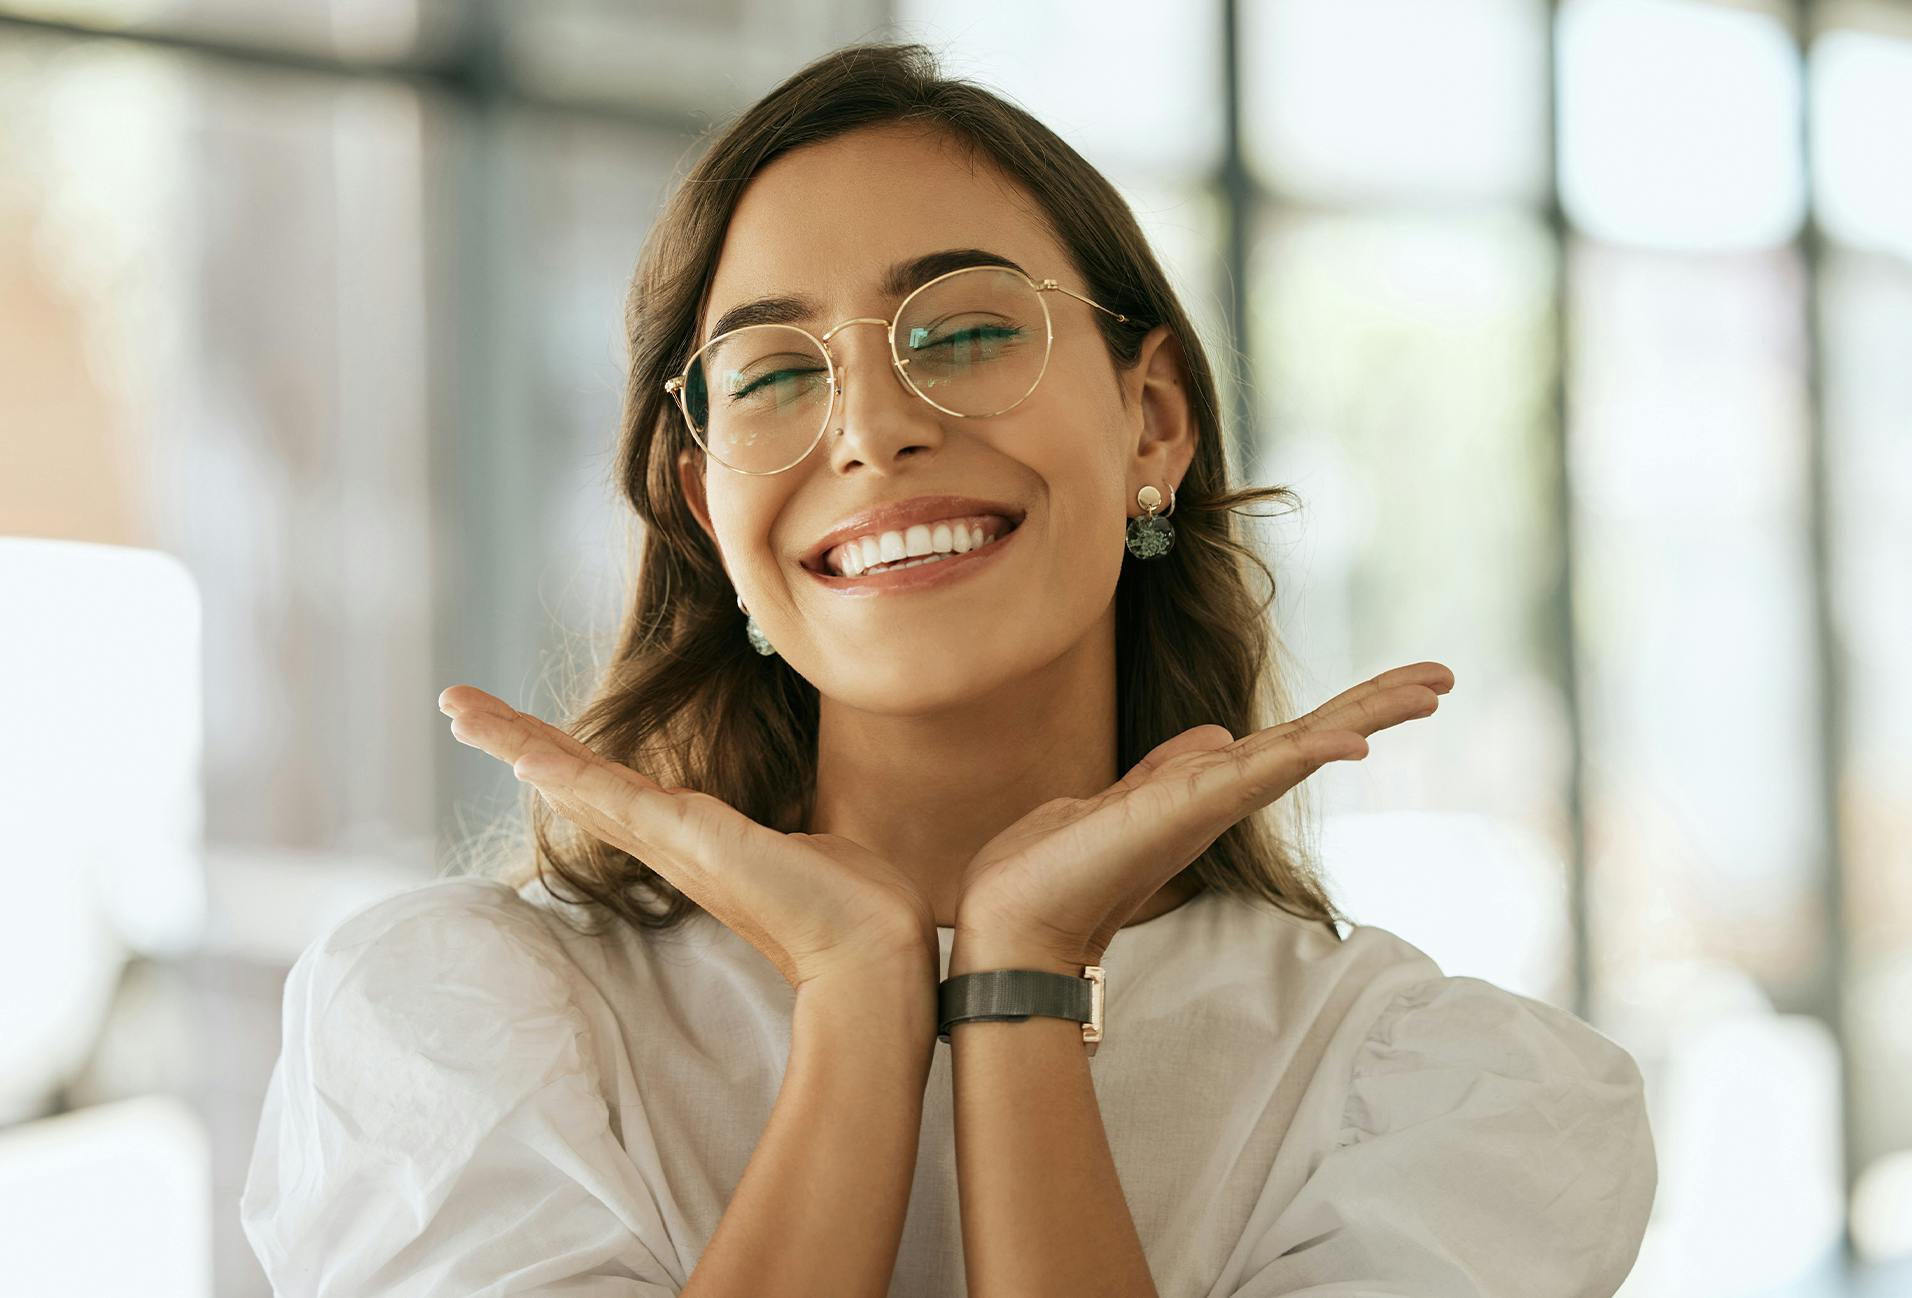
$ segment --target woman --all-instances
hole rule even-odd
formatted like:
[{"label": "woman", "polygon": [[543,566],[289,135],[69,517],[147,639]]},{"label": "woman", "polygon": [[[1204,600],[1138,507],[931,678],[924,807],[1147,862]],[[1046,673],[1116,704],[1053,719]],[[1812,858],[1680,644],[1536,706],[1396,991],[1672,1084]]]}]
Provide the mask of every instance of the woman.
[{"label": "woman", "polygon": [[1385,930],[1344,923],[1298,854],[1257,816],[1326,762],[1364,757],[1369,735],[1431,713],[1454,677],[1435,661],[1388,670],[1296,720],[1261,728],[1287,711],[1231,510],[1280,491],[1229,492],[1213,378],[1194,332],[1117,191],[1043,125],[977,86],[943,80],[918,46],[855,46],[818,60],[772,91],[709,145],[650,235],[632,289],[621,483],[648,528],[637,597],[596,697],[567,732],[463,684],[441,695],[455,737],[510,764],[537,791],[534,876],[442,880],[367,908],[307,950],[289,977],[286,1036],[242,1207],[248,1232],[280,1295],[845,1295],[1406,1293],[1508,1297],[1611,1294],[1633,1264],[1657,1179],[1639,1072],[1625,1051],[1569,1014],[1439,966]]}]

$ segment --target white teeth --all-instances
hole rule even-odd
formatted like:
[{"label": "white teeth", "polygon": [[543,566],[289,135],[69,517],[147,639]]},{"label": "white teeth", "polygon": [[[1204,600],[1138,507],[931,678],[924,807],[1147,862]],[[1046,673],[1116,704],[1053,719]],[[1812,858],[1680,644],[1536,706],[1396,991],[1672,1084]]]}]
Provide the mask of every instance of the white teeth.
[{"label": "white teeth", "polygon": [[[975,534],[975,545],[966,545],[956,552],[931,553],[918,557],[910,557],[900,561],[887,561],[873,567],[878,570],[887,572],[953,558],[957,554],[987,544],[994,540],[979,530]],[[958,540],[969,540],[968,529],[959,527],[956,533]],[[844,575],[859,576],[872,569],[861,568],[854,572],[848,572]]]},{"label": "white teeth", "polygon": [[950,559],[955,556],[948,554],[933,554],[889,565],[884,571],[897,570]]},{"label": "white teeth", "polygon": [[990,529],[1001,527],[1004,534],[1011,529],[1000,522],[983,519],[948,519],[929,524],[916,524],[900,530],[869,534],[844,543],[825,556],[824,568],[838,575],[856,577],[880,568],[907,566],[949,555],[967,553],[992,540]]}]

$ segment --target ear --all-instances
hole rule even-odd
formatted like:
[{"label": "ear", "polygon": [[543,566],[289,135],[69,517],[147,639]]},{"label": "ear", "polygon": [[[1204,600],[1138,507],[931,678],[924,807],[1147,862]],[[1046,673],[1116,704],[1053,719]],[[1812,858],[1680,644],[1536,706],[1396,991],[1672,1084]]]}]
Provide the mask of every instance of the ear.
[{"label": "ear", "polygon": [[714,529],[710,520],[705,489],[706,459],[700,451],[685,449],[680,451],[677,461],[678,474],[683,495],[698,523],[716,546]]},{"label": "ear", "polygon": [[1129,451],[1127,503],[1134,509],[1135,495],[1144,484],[1153,484],[1163,495],[1166,510],[1169,487],[1179,487],[1193,457],[1200,433],[1192,411],[1192,395],[1184,354],[1168,323],[1153,328],[1142,341],[1135,364],[1123,374],[1125,408],[1136,412],[1131,421],[1135,436]]}]

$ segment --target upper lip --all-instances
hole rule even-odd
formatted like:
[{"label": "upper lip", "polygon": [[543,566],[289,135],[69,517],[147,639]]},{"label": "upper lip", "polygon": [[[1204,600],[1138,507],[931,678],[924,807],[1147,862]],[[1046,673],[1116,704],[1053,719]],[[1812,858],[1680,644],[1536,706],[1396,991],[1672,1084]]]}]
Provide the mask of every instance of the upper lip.
[{"label": "upper lip", "polygon": [[914,524],[925,524],[943,519],[983,514],[999,515],[1007,518],[1013,526],[1021,521],[1025,512],[1021,507],[1009,503],[957,495],[924,495],[867,509],[842,519],[828,532],[813,542],[801,558],[802,566],[820,571],[823,567],[823,556],[835,546],[856,537],[886,531],[901,531]]}]

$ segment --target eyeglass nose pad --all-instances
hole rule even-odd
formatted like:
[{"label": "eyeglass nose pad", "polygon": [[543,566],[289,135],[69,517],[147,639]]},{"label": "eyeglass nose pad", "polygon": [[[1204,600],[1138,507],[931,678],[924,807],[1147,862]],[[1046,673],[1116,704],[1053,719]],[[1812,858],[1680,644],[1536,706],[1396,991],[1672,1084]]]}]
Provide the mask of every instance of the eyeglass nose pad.
[{"label": "eyeglass nose pad", "polygon": [[[906,371],[910,362],[908,358],[898,359],[895,354],[894,321],[871,317],[843,321],[821,340],[828,354],[833,373],[832,404],[842,397],[848,368],[837,355],[834,343],[835,335],[854,324],[870,324],[882,326],[884,333],[884,343],[889,354],[890,368],[906,391],[913,396],[920,397]],[[834,430],[839,436],[844,431],[839,427]]]},{"label": "eyeglass nose pad", "polygon": [[906,371],[911,359],[897,357],[895,353],[894,321],[868,317],[843,322],[822,340],[828,353],[834,376],[831,403],[836,418],[826,423],[818,441],[830,436],[845,437],[844,416],[841,404],[848,368],[837,356],[834,346],[834,335],[852,324],[864,323],[882,326],[884,332],[883,343],[888,355],[890,370],[905,393],[911,400],[931,404],[916,387]]}]

